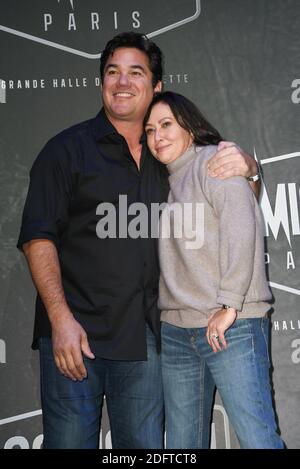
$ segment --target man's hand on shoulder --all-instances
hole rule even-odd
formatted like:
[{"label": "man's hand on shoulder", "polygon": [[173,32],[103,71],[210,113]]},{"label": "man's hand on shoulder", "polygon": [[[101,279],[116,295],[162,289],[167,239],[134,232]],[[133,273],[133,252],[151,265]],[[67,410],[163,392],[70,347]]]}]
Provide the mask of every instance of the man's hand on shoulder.
[{"label": "man's hand on shoulder", "polygon": [[254,158],[233,142],[223,141],[219,143],[217,153],[208,161],[208,172],[209,176],[224,179],[235,176],[240,176],[247,177],[256,175],[258,172],[258,166]]}]

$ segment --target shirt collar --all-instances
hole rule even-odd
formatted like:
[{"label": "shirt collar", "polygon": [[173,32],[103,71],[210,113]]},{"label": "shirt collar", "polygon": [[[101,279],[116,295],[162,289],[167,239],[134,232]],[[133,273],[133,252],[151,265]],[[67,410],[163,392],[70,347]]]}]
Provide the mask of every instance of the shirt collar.
[{"label": "shirt collar", "polygon": [[106,115],[106,114],[103,107],[95,118],[91,120],[91,125],[93,134],[97,142],[103,138],[109,135],[115,134],[119,134],[115,128],[109,120]]},{"label": "shirt collar", "polygon": [[[98,141],[105,137],[109,135],[120,135],[116,129],[113,125],[109,120],[105,112],[105,111],[103,106],[102,108],[95,118],[91,120],[92,131],[96,141]],[[141,144],[145,144],[146,140],[147,140],[145,131],[142,135],[140,141]]]}]

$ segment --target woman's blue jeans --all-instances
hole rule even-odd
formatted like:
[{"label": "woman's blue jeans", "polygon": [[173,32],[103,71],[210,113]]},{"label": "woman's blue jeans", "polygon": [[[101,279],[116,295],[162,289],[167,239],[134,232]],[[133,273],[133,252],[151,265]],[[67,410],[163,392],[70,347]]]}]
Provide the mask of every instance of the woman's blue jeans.
[{"label": "woman's blue jeans", "polygon": [[112,448],[163,448],[163,400],[160,356],[156,353],[155,339],[149,328],[147,334],[147,341],[148,361],[117,361],[98,358],[92,360],[84,358],[84,362],[88,373],[87,379],[75,382],[65,377],[58,371],[53,358],[51,338],[41,338],[39,343],[41,372],[41,386],[44,438],[43,448],[86,448],[95,449],[99,447],[99,437],[103,398],[105,393],[111,430]]},{"label": "woman's blue jeans", "polygon": [[283,443],[277,432],[272,402],[269,371],[270,367],[268,349],[269,320],[265,317],[259,318],[237,320],[226,333],[228,348],[217,353],[212,352],[205,335],[206,328],[180,328],[166,323],[162,323],[162,367],[166,417],[167,448],[209,448],[210,421],[214,394],[214,385],[216,385],[231,423],[236,433],[242,448],[284,448]]}]

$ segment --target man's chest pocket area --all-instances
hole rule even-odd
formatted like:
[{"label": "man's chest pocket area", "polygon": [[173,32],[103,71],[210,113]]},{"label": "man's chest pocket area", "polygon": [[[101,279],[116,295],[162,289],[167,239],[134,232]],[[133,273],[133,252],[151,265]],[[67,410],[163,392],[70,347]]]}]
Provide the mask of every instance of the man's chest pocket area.
[{"label": "man's chest pocket area", "polygon": [[78,181],[76,193],[74,200],[76,210],[81,209],[90,209],[97,206],[99,203],[108,202],[118,207],[121,195],[127,196],[128,201],[136,198],[139,184],[134,174],[124,176],[124,172],[116,170],[113,172],[93,171],[82,174],[78,177]]}]

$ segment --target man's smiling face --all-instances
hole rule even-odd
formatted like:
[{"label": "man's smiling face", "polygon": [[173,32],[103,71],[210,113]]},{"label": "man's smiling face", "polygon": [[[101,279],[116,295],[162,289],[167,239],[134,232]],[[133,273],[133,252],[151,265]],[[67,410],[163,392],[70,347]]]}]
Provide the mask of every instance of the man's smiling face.
[{"label": "man's smiling face", "polygon": [[132,121],[130,122],[142,121],[153,96],[153,93],[161,89],[161,81],[153,89],[152,80],[152,73],[149,67],[149,61],[147,55],[137,48],[123,48],[118,48],[109,58],[105,66],[102,91],[102,97],[103,103],[106,113],[112,122],[115,120]]}]

